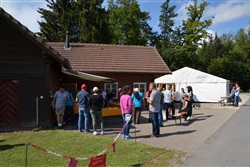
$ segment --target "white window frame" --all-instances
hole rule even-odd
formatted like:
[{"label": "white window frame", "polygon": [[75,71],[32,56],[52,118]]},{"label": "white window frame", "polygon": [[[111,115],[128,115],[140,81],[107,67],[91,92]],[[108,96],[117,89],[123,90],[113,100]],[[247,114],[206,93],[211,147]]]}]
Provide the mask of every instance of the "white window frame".
[{"label": "white window frame", "polygon": [[[140,85],[144,85],[144,92],[140,92],[143,93],[144,97],[145,97],[147,89],[147,83],[145,82],[134,82],[133,85],[134,89],[136,84]],[[138,87],[139,89],[140,91],[140,87]]]},{"label": "white window frame", "polygon": [[104,83],[104,89],[107,94],[110,92],[106,92],[108,91],[106,89],[107,85],[112,85],[110,86],[111,90],[115,88],[112,87],[113,84],[115,84],[116,94],[117,95],[113,98],[118,99],[118,82],[113,82],[115,83]]}]

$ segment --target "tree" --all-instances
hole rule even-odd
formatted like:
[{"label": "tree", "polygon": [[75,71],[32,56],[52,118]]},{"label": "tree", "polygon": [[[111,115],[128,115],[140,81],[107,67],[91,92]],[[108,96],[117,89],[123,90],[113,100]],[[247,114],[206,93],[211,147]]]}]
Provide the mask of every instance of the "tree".
[{"label": "tree", "polygon": [[208,72],[210,73],[227,79],[234,83],[234,82],[238,82],[244,91],[245,90],[250,88],[248,83],[250,82],[250,67],[249,63],[250,53],[250,33],[242,29],[240,29],[235,35],[231,34],[223,34],[220,38],[224,46],[224,52],[223,56],[218,55],[217,58],[213,58],[208,66]]},{"label": "tree", "polygon": [[198,69],[203,71],[207,71],[207,69],[213,59],[225,57],[228,55],[228,52],[227,52],[224,44],[218,36],[217,33],[216,33],[214,38],[209,38],[209,40],[205,41],[203,41],[203,43],[202,47],[198,49],[197,54],[197,59],[199,59],[200,65],[200,69],[198,66]]},{"label": "tree", "polygon": [[152,29],[147,22],[150,18],[149,13],[147,12],[142,12],[140,9],[138,2],[135,0],[120,0],[112,1],[114,0],[109,0],[108,3],[109,22],[110,30],[112,33],[112,43],[115,44],[136,45],[144,45],[151,44],[151,40],[153,39],[155,34],[152,30]]},{"label": "tree", "polygon": [[201,63],[197,57],[197,51],[202,45],[203,40],[211,36],[209,34],[206,30],[212,23],[212,18],[210,19],[203,19],[204,13],[205,10],[208,5],[207,1],[203,1],[198,6],[198,0],[194,0],[194,3],[189,5],[186,9],[187,9],[187,19],[182,21],[182,26],[178,28],[180,33],[181,37],[180,45],[177,46],[178,54],[180,60],[179,64],[182,65],[189,66],[195,68],[199,68],[200,64]]},{"label": "tree", "polygon": [[65,41],[65,37],[66,31],[70,31],[70,40],[74,42],[99,43],[110,43],[110,39],[108,26],[107,21],[107,14],[106,10],[102,6],[103,0],[47,0],[47,6],[49,10],[41,8],[38,9],[38,11],[41,15],[43,21],[37,23],[40,25],[40,31],[39,35],[47,41],[54,42],[61,42]]},{"label": "tree", "polygon": [[79,11],[78,24],[79,22],[79,36],[80,42],[91,43],[110,43],[111,41],[108,23],[108,18],[107,11],[102,6],[103,0],[78,0],[77,3],[77,11]]},{"label": "tree", "polygon": [[72,35],[72,37],[71,37],[73,41],[78,41],[79,38],[77,29],[76,27],[77,23],[74,18],[77,18],[76,11],[75,13],[76,8],[74,0],[58,0],[56,1],[52,0],[46,0],[49,10],[41,8],[40,7],[37,11],[41,14],[41,19],[42,17],[43,21],[37,21],[40,26],[40,33],[36,33],[47,41],[54,42],[60,42],[65,41],[65,37],[66,31],[69,31]]},{"label": "tree", "polygon": [[164,60],[172,70],[175,69],[176,69],[176,60],[177,60],[175,56],[175,46],[176,40],[175,42],[174,34],[176,34],[174,27],[175,24],[174,19],[177,17],[178,13],[177,15],[174,11],[176,7],[175,5],[173,6],[170,5],[170,0],[167,0],[162,4],[161,9],[161,14],[159,18],[159,26],[161,30],[161,34],[159,36],[160,43],[157,47],[161,55]]}]

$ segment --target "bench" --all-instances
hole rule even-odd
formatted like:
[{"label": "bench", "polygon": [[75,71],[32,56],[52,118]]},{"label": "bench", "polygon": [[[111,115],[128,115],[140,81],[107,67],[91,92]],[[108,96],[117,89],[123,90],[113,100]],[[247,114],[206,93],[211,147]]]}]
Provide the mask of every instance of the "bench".
[{"label": "bench", "polygon": [[177,124],[176,121],[178,118],[180,121],[180,126],[181,124],[181,118],[188,113],[186,112],[182,111],[184,112],[180,112],[177,114],[173,115],[174,118],[175,116],[175,124]]}]

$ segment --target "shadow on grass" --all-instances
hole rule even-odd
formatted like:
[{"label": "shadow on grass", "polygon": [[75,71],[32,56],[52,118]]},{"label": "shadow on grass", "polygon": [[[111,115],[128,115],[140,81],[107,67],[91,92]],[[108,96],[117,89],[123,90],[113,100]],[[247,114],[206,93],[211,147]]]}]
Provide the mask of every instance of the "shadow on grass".
[{"label": "shadow on grass", "polygon": [[[195,132],[197,130],[190,130],[186,131],[181,131],[170,133],[161,134],[161,135],[156,138],[171,136],[174,135],[182,135]],[[150,138],[150,135],[144,135],[142,136],[137,136],[137,138]]]},{"label": "shadow on grass", "polygon": [[17,144],[11,145],[7,144],[5,145],[0,145],[0,151],[2,151],[14,148],[15,147],[21,146],[25,146],[25,144]]},{"label": "shadow on grass", "polygon": [[135,165],[131,165],[131,167],[139,167],[143,164],[133,164]]}]

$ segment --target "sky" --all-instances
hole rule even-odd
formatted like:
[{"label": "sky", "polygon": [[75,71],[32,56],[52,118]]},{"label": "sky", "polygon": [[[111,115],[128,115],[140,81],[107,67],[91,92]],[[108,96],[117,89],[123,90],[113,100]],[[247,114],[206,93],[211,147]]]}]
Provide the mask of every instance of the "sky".
[{"label": "sky", "polygon": [[[209,4],[204,12],[205,14],[203,19],[209,19],[214,17],[212,25],[206,30],[213,35],[216,33],[220,36],[224,34],[235,33],[241,28],[246,29],[250,26],[250,0],[206,0]],[[39,26],[37,21],[41,21],[41,17],[37,11],[38,8],[47,8],[47,2],[44,0],[0,0],[0,5],[2,8],[25,26],[29,28],[33,32],[39,32]],[[158,26],[159,22],[159,16],[161,13],[161,6],[166,0],[137,0],[140,5],[141,11],[149,12],[151,18],[148,22],[154,31],[160,31]],[[176,25],[181,25],[182,21],[187,18],[186,13],[186,7],[194,1],[190,0],[171,0],[170,3],[172,5],[176,5],[176,9],[175,11],[178,15],[175,20]],[[107,2],[105,0],[102,6],[107,6]],[[198,0],[199,4],[202,0]]]}]

